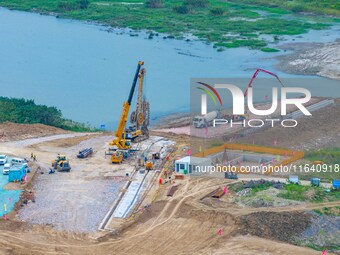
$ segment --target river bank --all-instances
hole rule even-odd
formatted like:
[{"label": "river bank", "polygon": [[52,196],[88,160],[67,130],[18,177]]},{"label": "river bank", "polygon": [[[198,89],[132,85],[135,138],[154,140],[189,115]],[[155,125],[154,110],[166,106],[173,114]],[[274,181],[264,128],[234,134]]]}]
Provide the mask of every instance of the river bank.
[{"label": "river bank", "polygon": [[[170,38],[202,40],[209,43],[213,43],[215,48],[219,51],[229,48],[247,47],[253,49],[257,49],[267,52],[275,52],[279,50],[266,46],[272,41],[280,41],[282,35],[295,35],[304,34],[311,30],[318,30],[329,28],[332,22],[337,22],[337,12],[332,13],[333,16],[325,16],[331,8],[319,9],[319,16],[298,13],[300,12],[286,7],[263,6],[244,3],[210,0],[174,2],[160,2],[157,6],[152,5],[152,1],[141,1],[129,0],[122,2],[116,2],[78,1],[74,0],[68,1],[47,1],[33,0],[24,2],[19,0],[1,0],[0,5],[13,10],[20,10],[56,16],[58,18],[66,18],[94,22],[116,28],[129,28],[136,31],[143,30],[148,31],[148,39],[158,38],[159,34],[166,39]],[[139,36],[135,32],[132,36]],[[263,38],[264,34],[270,38]],[[161,35],[166,33],[168,36]]]},{"label": "river bank", "polygon": [[279,69],[284,72],[292,74],[305,75],[316,75],[336,80],[340,80],[340,40],[335,41],[337,42],[331,43],[294,43],[286,44],[279,47],[284,50],[293,51],[293,53],[286,55],[282,55],[276,58],[280,61],[276,66]]},{"label": "river bank", "polygon": [[[159,35],[149,41],[147,32],[140,32],[137,37],[123,31],[109,31],[108,27],[89,24],[80,21],[58,18],[28,12],[14,11],[0,8],[0,55],[2,56],[0,68],[2,75],[0,85],[4,88],[3,96],[29,98],[40,104],[56,107],[62,111],[66,118],[85,123],[98,127],[104,124],[107,130],[115,130],[123,102],[128,95],[135,66],[138,60],[144,60],[147,71],[145,82],[145,90],[147,98],[151,105],[151,116],[152,122],[167,114],[189,111],[190,79],[194,77],[239,77],[250,78],[254,68],[262,68],[274,72],[282,78],[295,76],[277,70],[275,57],[284,54],[282,50],[278,52],[268,53],[243,47],[230,49],[219,52],[212,46],[200,41],[189,41],[173,39],[164,39]],[[328,30],[313,30],[301,36],[283,36],[281,43],[272,42],[271,47],[278,47],[283,43],[310,41],[315,42],[333,42],[336,38],[337,25]],[[309,84],[302,85],[311,90],[313,96],[334,96],[339,97],[336,84],[327,84],[323,88],[313,87]],[[56,93],[62,95],[62,100],[50,97]],[[262,99],[267,92],[259,90]],[[102,100],[93,100],[98,97]]]}]

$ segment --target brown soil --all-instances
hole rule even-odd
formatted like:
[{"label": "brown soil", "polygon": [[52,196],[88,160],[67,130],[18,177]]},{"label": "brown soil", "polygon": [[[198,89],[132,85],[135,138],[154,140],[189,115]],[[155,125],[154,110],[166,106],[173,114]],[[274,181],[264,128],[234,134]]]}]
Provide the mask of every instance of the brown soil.
[{"label": "brown soil", "polygon": [[89,140],[89,139],[104,135],[109,135],[109,133],[96,133],[92,134],[88,134],[83,136],[79,136],[70,138],[65,138],[53,140],[54,141],[40,143],[29,146],[31,148],[37,148],[41,145],[43,144],[45,146],[51,146],[55,147],[66,148],[74,146],[82,142],[83,141]]},{"label": "brown soil", "polygon": [[47,136],[60,134],[71,133],[71,132],[61,129],[41,124],[20,124],[8,122],[0,124],[0,142],[14,141],[19,140],[30,138]]},{"label": "brown soil", "polygon": [[[165,195],[170,185],[162,186],[156,201],[137,218],[135,223],[128,226],[120,233],[114,236],[110,233],[104,238],[95,240],[84,234],[78,234],[70,232],[53,230],[47,226],[28,226],[24,223],[13,221],[0,221],[0,254],[32,254],[36,255],[59,254],[85,255],[90,254],[136,254],[140,255],[149,254],[237,254],[241,255],[266,254],[309,254],[318,254],[320,253],[308,248],[303,248],[277,241],[282,239],[268,237],[271,232],[266,229],[264,238],[245,235],[243,224],[249,224],[252,235],[257,235],[256,225],[262,222],[271,221],[264,224],[267,228],[277,226],[277,221],[285,221],[285,213],[296,210],[296,214],[303,215],[302,211],[333,205],[332,203],[303,205],[299,207],[269,208],[239,208],[228,199],[229,195],[224,196],[219,208],[217,202],[215,208],[200,203],[200,198],[217,188],[235,182],[229,180],[205,177],[199,178],[187,178],[175,182],[180,185],[174,196],[170,198]],[[45,145],[46,152],[40,152],[39,160],[48,163],[54,154],[55,146]],[[106,169],[111,166],[100,157],[91,158],[82,165],[84,168],[99,163]],[[304,225],[299,225],[298,230],[281,227],[286,233],[298,234]],[[30,150],[22,148],[10,148],[26,155]],[[99,137],[98,145],[103,144],[109,138]],[[188,137],[183,137],[176,140],[183,144]],[[218,235],[218,229],[223,229],[223,235]],[[245,221],[236,220],[245,216]],[[74,151],[67,149],[70,155]],[[289,218],[290,222],[294,223],[294,219]],[[269,217],[261,216],[262,212]],[[89,173],[93,173],[93,169],[89,169]],[[77,163],[74,159],[74,168]],[[71,172],[68,176],[73,176]],[[78,221],[82,221],[81,216]],[[97,169],[95,173],[101,170]]]},{"label": "brown soil", "polygon": [[256,133],[250,136],[238,140],[238,142],[252,144],[254,140],[256,145],[273,146],[273,141],[277,139],[277,146],[299,150],[310,150],[325,147],[337,147],[340,143],[340,127],[339,123],[340,115],[340,110],[339,99],[337,99],[335,105],[324,108],[314,112],[312,116],[303,117],[298,119],[298,126],[295,128],[285,128],[281,126],[274,127],[262,132]]},{"label": "brown soil", "polygon": [[311,222],[311,215],[307,213],[297,212],[283,212],[279,213],[273,212],[258,212],[240,217],[239,221],[243,225],[242,234],[249,234],[257,236],[263,238],[282,241],[292,243],[294,236],[297,236],[310,226]]}]

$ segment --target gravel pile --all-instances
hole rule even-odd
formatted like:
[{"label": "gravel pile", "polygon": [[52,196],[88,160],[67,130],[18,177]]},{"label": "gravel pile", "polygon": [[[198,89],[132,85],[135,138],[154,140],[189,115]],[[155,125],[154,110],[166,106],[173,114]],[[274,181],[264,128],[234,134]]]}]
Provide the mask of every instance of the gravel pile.
[{"label": "gravel pile", "polygon": [[96,231],[101,221],[118,195],[125,182],[124,180],[114,179],[94,179],[87,181],[79,178],[79,181],[67,173],[60,173],[59,172],[50,175],[46,173],[39,175],[34,186],[36,197],[36,202],[28,204],[19,211],[19,219],[26,221],[33,224],[38,224],[51,225],[54,229],[78,232],[91,232]]},{"label": "gravel pile", "polygon": [[302,245],[307,246],[312,243],[316,246],[327,248],[334,247],[340,247],[340,238],[339,240],[340,232],[340,217],[333,216],[319,215],[313,212],[313,217],[311,221],[312,222],[310,226],[297,238],[296,237],[296,242]]},{"label": "gravel pile", "polygon": [[280,213],[272,212],[258,212],[240,217],[240,221],[243,226],[242,234],[249,234],[257,236],[263,238],[293,243],[294,237],[298,236],[306,230],[311,224],[311,219],[312,215],[308,213],[298,212],[284,212]]}]

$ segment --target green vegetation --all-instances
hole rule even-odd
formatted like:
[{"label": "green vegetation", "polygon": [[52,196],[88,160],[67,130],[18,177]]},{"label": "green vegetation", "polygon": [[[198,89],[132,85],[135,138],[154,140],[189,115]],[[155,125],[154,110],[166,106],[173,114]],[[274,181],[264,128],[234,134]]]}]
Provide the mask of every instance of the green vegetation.
[{"label": "green vegetation", "polygon": [[326,207],[319,209],[315,209],[314,211],[320,215],[335,216],[340,216],[340,206],[336,206],[334,207]]},{"label": "green vegetation", "polygon": [[238,192],[246,188],[251,188],[251,195],[255,195],[258,192],[269,189],[271,187],[273,187],[274,183],[270,181],[266,181],[262,180],[264,181],[250,181],[245,183],[245,184],[240,182],[233,184],[229,185],[230,190],[231,190],[237,193]]},{"label": "green vegetation", "polygon": [[[303,0],[287,1],[274,0],[275,6],[271,4],[269,0],[250,1],[244,0],[239,1],[203,0],[113,0],[102,1],[90,0],[4,0],[0,0],[0,6],[21,10],[45,13],[52,13],[60,17],[94,21],[116,27],[128,27],[135,30],[144,29],[161,33],[166,33],[178,38],[183,38],[183,33],[190,33],[205,41],[214,43],[219,52],[224,48],[248,47],[252,49],[261,49],[266,52],[275,52],[267,47],[267,42],[260,36],[263,34],[272,35],[276,38],[280,35],[294,35],[306,33],[309,29],[324,29],[330,25],[322,23],[314,22],[317,17],[308,17],[300,15],[290,15],[298,10],[300,5],[318,13],[338,15],[338,3],[334,0],[326,0],[318,4],[313,0],[311,4]],[[290,17],[285,17],[289,13]]]},{"label": "green vegetation", "polygon": [[305,159],[312,161],[322,161],[326,164],[339,164],[340,160],[340,148],[328,148],[330,149],[325,149],[311,152],[307,152],[305,156]]},{"label": "green vegetation", "polygon": [[0,123],[7,122],[19,123],[28,124],[34,124],[38,123],[52,126],[68,130],[79,132],[90,131],[96,131],[84,124],[72,121],[63,117],[61,111],[54,107],[50,107],[43,105],[36,105],[33,100],[29,100],[12,98],[0,97]]},{"label": "green vegetation", "polygon": [[163,1],[164,0],[147,0],[145,3],[146,7],[149,8],[162,8],[164,4]]},{"label": "green vegetation", "polygon": [[[330,15],[339,16],[340,14],[340,2],[337,0],[296,0],[292,1],[272,0],[230,0],[230,2],[249,4],[257,6],[263,9],[270,12],[279,10],[284,12],[286,10],[293,11],[291,12],[298,13],[303,12],[321,14],[326,14]],[[262,8],[266,6],[266,9]]]},{"label": "green vegetation", "polygon": [[261,51],[266,52],[279,52],[280,50],[272,48],[270,48],[264,47],[266,48],[261,48]]},{"label": "green vegetation", "polygon": [[339,190],[331,191],[325,191],[325,189],[320,187],[305,186],[293,184],[286,184],[284,187],[284,191],[277,196],[287,199],[299,201],[321,202],[334,201],[339,201],[340,199],[340,192]]}]

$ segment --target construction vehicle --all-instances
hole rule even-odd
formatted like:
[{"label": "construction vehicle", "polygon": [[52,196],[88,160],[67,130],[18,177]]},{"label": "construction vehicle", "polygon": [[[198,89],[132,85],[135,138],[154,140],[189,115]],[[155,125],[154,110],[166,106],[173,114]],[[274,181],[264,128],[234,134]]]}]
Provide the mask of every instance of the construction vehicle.
[{"label": "construction vehicle", "polygon": [[110,142],[109,145],[113,147],[109,149],[114,151],[114,152],[111,157],[111,162],[114,163],[121,163],[124,157],[124,155],[128,154],[131,147],[131,145],[130,141],[127,137],[125,130],[131,104],[135,89],[138,77],[141,67],[144,63],[145,62],[139,61],[137,67],[137,68],[129,94],[128,100],[123,103],[123,105],[118,127],[115,134],[116,135],[115,139]]},{"label": "construction vehicle", "polygon": [[238,179],[238,174],[233,172],[225,172],[225,178],[228,179]]},{"label": "construction vehicle", "polygon": [[71,168],[69,161],[64,161],[60,162],[60,164],[58,164],[53,168],[56,170],[60,172],[70,172]]},{"label": "construction vehicle", "polygon": [[114,152],[111,156],[111,162],[114,163],[120,163],[118,164],[122,163],[124,156],[124,152],[122,151],[118,151],[118,150]]},{"label": "construction vehicle", "polygon": [[154,166],[153,162],[151,161],[146,161],[145,164],[145,169],[148,170],[153,170]]},{"label": "construction vehicle", "polygon": [[67,158],[66,155],[59,155],[59,153],[56,159],[52,161],[52,165],[53,169],[58,170],[60,172],[64,171],[69,172],[71,169],[71,167]]},{"label": "construction vehicle", "polygon": [[63,155],[58,154],[57,158],[54,160],[53,160],[51,165],[52,165],[53,168],[54,166],[59,164],[65,161],[67,161],[66,155],[62,154]]},{"label": "construction vehicle", "polygon": [[152,159],[156,160],[161,158],[161,153],[160,153],[163,148],[164,147],[161,147],[158,152],[152,154]]},{"label": "construction vehicle", "polygon": [[139,82],[137,99],[136,110],[132,112],[130,116],[130,120],[131,126],[126,129],[126,135],[129,140],[130,138],[132,142],[139,142],[148,138],[149,136],[148,126],[150,122],[150,108],[149,103],[143,97],[143,83],[146,72],[146,68],[142,68],[139,72],[138,78]]},{"label": "construction vehicle", "polygon": [[221,117],[220,111],[213,111],[208,113],[203,116],[195,116],[193,119],[193,124],[195,128],[202,128],[207,127],[212,125],[214,119],[217,119]]}]

